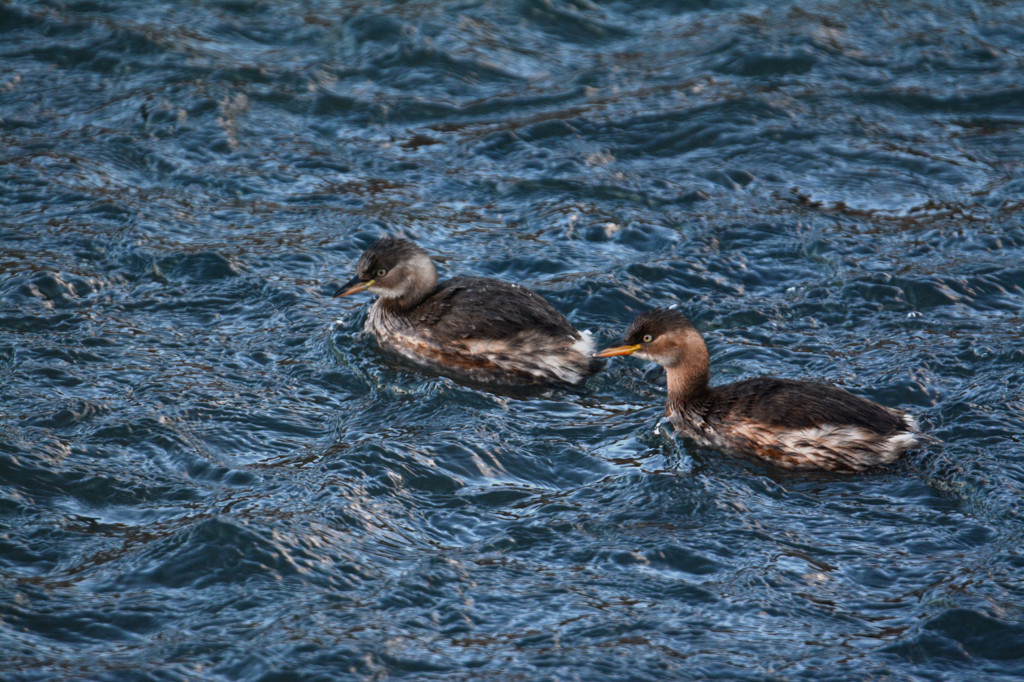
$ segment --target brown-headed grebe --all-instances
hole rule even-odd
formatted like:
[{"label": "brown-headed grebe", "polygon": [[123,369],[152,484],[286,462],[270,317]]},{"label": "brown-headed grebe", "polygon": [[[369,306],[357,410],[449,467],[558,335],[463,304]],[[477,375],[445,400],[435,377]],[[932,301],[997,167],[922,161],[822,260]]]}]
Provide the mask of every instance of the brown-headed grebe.
[{"label": "brown-headed grebe", "polygon": [[768,377],[755,378],[715,387],[709,386],[709,354],[702,336],[679,311],[657,308],[640,314],[628,329],[620,345],[597,352],[596,357],[631,355],[656,362],[667,370],[667,394],[666,416],[676,429],[703,445],[758,458],[784,468],[856,472],[893,462],[922,439],[916,420],[911,416],[860,397],[832,385]]},{"label": "brown-headed grebe", "polygon": [[541,296],[522,286],[488,278],[456,277],[439,283],[435,264],[424,250],[405,238],[385,236],[373,243],[358,259],[355,277],[335,292],[335,298],[365,291],[378,295],[369,312],[364,328],[375,336],[381,347],[425,367],[473,382],[511,386],[580,384],[601,365],[592,356],[593,344],[588,332],[579,332]]}]

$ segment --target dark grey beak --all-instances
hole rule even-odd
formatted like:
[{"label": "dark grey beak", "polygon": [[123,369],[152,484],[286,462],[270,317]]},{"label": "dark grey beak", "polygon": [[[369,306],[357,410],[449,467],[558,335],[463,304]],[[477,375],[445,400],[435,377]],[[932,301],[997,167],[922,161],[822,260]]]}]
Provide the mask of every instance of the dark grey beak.
[{"label": "dark grey beak", "polygon": [[356,276],[337,290],[333,297],[342,297],[365,290],[371,286],[376,281],[372,279],[365,281]]}]

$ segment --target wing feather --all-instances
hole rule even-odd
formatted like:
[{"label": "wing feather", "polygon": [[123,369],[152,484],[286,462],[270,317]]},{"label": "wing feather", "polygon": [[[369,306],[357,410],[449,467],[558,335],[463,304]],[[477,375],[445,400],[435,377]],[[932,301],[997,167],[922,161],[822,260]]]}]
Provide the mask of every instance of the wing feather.
[{"label": "wing feather", "polygon": [[813,382],[763,377],[714,388],[717,398],[714,410],[718,419],[728,420],[730,414],[743,414],[753,421],[770,426],[792,429],[816,428],[825,425],[856,426],[884,435],[913,429],[901,413],[850,393],[838,387]]},{"label": "wing feather", "polygon": [[523,332],[541,332],[554,336],[566,336],[574,340],[581,338],[579,333],[564,316],[542,297],[525,287],[493,279],[472,277],[458,277],[440,283],[434,293],[417,306],[414,314],[418,326],[429,328],[440,337],[455,339],[506,339]]}]

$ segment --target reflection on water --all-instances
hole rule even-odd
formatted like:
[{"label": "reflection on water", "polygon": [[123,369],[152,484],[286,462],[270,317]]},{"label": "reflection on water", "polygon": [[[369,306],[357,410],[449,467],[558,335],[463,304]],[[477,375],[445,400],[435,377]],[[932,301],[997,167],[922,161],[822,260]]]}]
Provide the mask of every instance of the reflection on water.
[{"label": "reflection on water", "polygon": [[[892,7],[820,2],[583,3],[554,1],[507,5],[435,3],[8,3],[0,7],[0,127],[3,137],[0,183],[0,581],[4,679],[154,677],[484,677],[998,677],[1017,673],[1023,647],[1021,553],[1024,226],[1020,167],[1022,7],[1011,3],[906,2]],[[361,333],[367,303],[329,298],[370,240],[400,230],[436,256],[442,274],[484,275],[528,284],[601,341],[613,341],[640,309],[677,302],[707,336],[717,382],[764,374],[823,379],[911,412],[940,440],[877,476],[780,473],[655,433],[665,396],[662,373],[635,361],[614,363],[579,392],[490,393],[389,363]]]}]

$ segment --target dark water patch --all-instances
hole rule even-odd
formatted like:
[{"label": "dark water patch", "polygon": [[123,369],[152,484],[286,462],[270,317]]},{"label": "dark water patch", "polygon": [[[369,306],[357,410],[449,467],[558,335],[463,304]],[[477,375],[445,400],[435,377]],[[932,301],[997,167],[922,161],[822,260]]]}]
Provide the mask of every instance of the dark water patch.
[{"label": "dark water patch", "polygon": [[[38,500],[71,498],[87,505],[119,504],[130,505],[162,500],[181,502],[193,499],[194,492],[179,484],[143,481],[125,472],[110,474],[95,471],[81,463],[54,467],[54,455],[61,460],[70,453],[58,444],[49,447],[49,456],[43,459],[33,454],[5,455],[0,465],[5,472],[5,477],[20,489],[29,493]],[[37,444],[33,450],[47,452]]]},{"label": "dark water patch", "polygon": [[995,92],[983,92],[971,94],[940,95],[915,91],[885,91],[877,93],[865,93],[860,96],[869,102],[878,102],[903,107],[911,111],[933,114],[952,114],[966,112],[984,111],[995,114],[1020,116],[1022,91],[1018,88],[1001,88]]},{"label": "dark water patch", "polygon": [[1022,633],[1019,626],[977,611],[962,609],[949,609],[925,623],[913,639],[903,645],[891,647],[889,651],[919,663],[934,660],[978,666],[989,672],[1010,672],[1015,670],[1019,660],[1019,650]]},{"label": "dark water patch", "polygon": [[607,38],[617,38],[628,34],[630,30],[626,26],[620,25],[611,17],[604,14],[599,7],[592,5],[577,6],[574,2],[551,2],[544,0],[531,0],[522,5],[523,16],[547,32],[555,34],[558,38],[564,40],[585,41],[589,44]]},{"label": "dark water patch", "polygon": [[37,29],[45,20],[37,14],[29,10],[11,5],[7,5],[0,9],[0,27],[3,27],[4,32],[11,32],[27,28]]},{"label": "dark water patch", "polygon": [[103,641],[118,640],[130,640],[149,634],[155,630],[161,618],[151,607],[143,607],[136,610],[122,607],[112,613],[103,609],[89,609],[63,614],[60,626],[53,627],[54,613],[30,613],[16,607],[8,615],[23,628],[30,631],[45,631],[51,641],[70,644],[88,645]]},{"label": "dark water patch", "polygon": [[799,75],[811,71],[818,61],[813,47],[798,46],[796,47],[789,46],[770,52],[747,52],[728,56],[718,64],[717,69],[724,73],[748,77],[777,77],[789,74]]},{"label": "dark water patch", "polygon": [[64,429],[103,415],[107,410],[103,405],[85,401],[76,401],[67,407],[64,407],[45,417],[41,416],[28,422],[33,426],[49,429]]},{"label": "dark water patch", "polygon": [[[757,124],[760,120],[785,119],[789,117],[788,113],[763,99],[742,97],[697,106],[686,110],[626,119],[613,127],[605,127],[603,131],[614,136],[618,142],[611,152],[618,158],[629,158],[633,156],[672,156],[690,153],[706,147],[736,146],[741,147],[758,142],[756,133],[749,129],[750,124]],[[637,140],[633,145],[622,145],[625,140]]]},{"label": "dark water patch", "polygon": [[170,280],[190,280],[207,281],[236,276],[240,273],[238,266],[222,254],[214,252],[204,252],[177,255],[157,262],[154,267],[165,273]]},{"label": "dark water patch", "polygon": [[124,572],[111,584],[100,588],[105,591],[131,590],[142,585],[160,586],[174,588],[208,589],[218,584],[292,578],[305,572],[299,563],[306,558],[301,551],[286,551],[273,540],[231,520],[214,518],[200,521],[190,528],[151,545],[145,553],[134,560],[135,568]]}]

